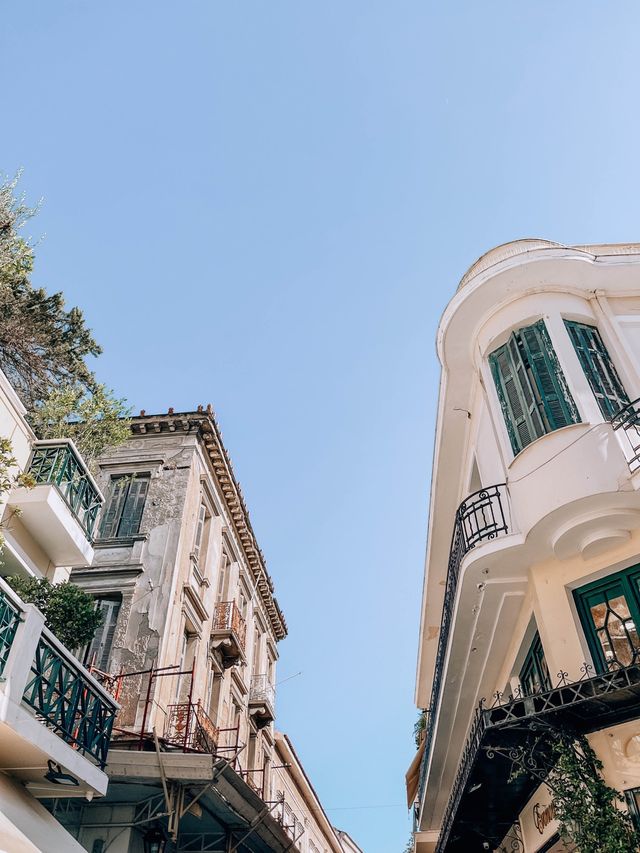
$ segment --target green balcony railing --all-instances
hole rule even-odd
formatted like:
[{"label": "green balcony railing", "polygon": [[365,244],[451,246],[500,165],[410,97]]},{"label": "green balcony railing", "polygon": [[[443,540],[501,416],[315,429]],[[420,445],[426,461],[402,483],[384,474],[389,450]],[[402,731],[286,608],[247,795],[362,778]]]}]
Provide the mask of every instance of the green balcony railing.
[{"label": "green balcony railing", "polygon": [[21,621],[21,613],[18,607],[13,604],[0,589],[0,676],[2,676],[7,660],[18,626]]},{"label": "green balcony railing", "polygon": [[46,726],[52,729],[66,742],[83,753],[92,756],[102,769],[105,765],[117,709],[115,700],[109,701],[98,685],[89,678],[57,642],[43,632],[38,644],[22,700],[36,711],[37,715]]},{"label": "green balcony railing", "polygon": [[[4,673],[8,680],[0,688],[7,689],[34,711],[38,720],[76,750],[93,759],[101,768],[105,766],[115,719],[120,704],[94,678],[42,622],[42,618],[31,605],[25,605],[12,588],[0,576],[0,677]],[[25,653],[33,656],[28,673],[23,665]],[[39,634],[33,634],[34,616]],[[25,652],[25,642],[31,650],[35,647],[35,652]],[[11,678],[3,671],[11,667]],[[15,665],[23,676],[16,675]]]},{"label": "green balcony railing", "polygon": [[89,538],[92,539],[97,518],[103,499],[80,456],[70,441],[50,442],[35,443],[28,470],[37,485],[50,484],[56,487]]}]

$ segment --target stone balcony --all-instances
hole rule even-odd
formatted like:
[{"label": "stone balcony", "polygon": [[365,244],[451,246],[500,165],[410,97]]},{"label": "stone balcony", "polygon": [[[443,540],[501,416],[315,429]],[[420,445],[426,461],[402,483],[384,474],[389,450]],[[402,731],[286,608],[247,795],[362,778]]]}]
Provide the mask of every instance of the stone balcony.
[{"label": "stone balcony", "polygon": [[228,668],[233,665],[246,663],[245,649],[246,643],[246,623],[234,601],[216,603],[211,636],[211,644],[213,648],[218,650],[221,655],[224,666]]}]

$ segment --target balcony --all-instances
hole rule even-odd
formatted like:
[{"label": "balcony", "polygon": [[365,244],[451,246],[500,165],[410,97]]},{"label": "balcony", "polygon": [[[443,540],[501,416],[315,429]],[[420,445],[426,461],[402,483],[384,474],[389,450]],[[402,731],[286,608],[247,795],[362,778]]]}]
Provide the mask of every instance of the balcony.
[{"label": "balcony", "polygon": [[432,744],[435,720],[440,701],[444,667],[451,629],[461,565],[466,554],[478,544],[508,534],[507,513],[507,492],[505,483],[475,491],[461,503],[456,512],[450,549],[440,629],[425,736],[425,743],[420,773],[419,790],[418,796],[421,802],[424,791]]},{"label": "balcony", "polygon": [[34,479],[36,485],[32,488],[20,487],[12,491],[9,501],[10,507],[20,510],[20,522],[56,566],[75,567],[90,564],[93,557],[92,541],[97,518],[103,498],[79,453],[70,440],[35,441],[31,458],[26,470]]},{"label": "balcony", "polygon": [[636,664],[595,675],[592,666],[586,663],[581,667],[582,677],[577,681],[570,681],[566,672],[561,672],[555,687],[528,696],[495,694],[495,701],[489,707],[483,699],[477,708],[460,761],[443,820],[435,853],[481,853],[484,839],[491,841],[491,849],[497,848],[534,792],[553,767],[550,746],[558,733],[588,734],[637,718],[640,695],[640,667]]},{"label": "balcony", "polygon": [[216,754],[220,732],[208,715],[200,703],[185,702],[169,706],[165,728],[164,739],[168,745],[179,748],[184,752],[196,752],[212,754]]},{"label": "balcony", "polygon": [[275,690],[269,679],[268,674],[252,676],[248,704],[249,713],[253,718],[258,728],[263,728],[275,719]]},{"label": "balcony", "polygon": [[[65,792],[104,794],[108,779],[102,771],[105,765],[118,704],[44,625],[43,615],[32,605],[23,603],[8,585],[0,579],[0,768],[11,768],[11,773],[37,796],[64,796]],[[52,767],[67,780],[59,782],[51,778]]]},{"label": "balcony", "polygon": [[211,639],[212,647],[220,652],[223,664],[227,668],[239,663],[246,663],[245,651],[246,637],[246,623],[234,601],[219,602],[215,607]]},{"label": "balcony", "polygon": [[634,473],[640,469],[640,397],[624,407],[611,418],[612,429],[617,433],[631,472]]}]

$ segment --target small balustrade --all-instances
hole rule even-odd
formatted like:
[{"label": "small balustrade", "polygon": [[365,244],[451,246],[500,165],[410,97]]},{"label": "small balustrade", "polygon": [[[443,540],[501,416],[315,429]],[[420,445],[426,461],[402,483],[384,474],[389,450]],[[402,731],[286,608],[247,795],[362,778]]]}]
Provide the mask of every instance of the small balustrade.
[{"label": "small balustrade", "polygon": [[[102,769],[105,765],[118,704],[41,622],[42,618],[35,608],[25,605],[8,585],[0,578],[0,675],[13,666],[12,678],[5,683],[22,691],[21,701],[35,712],[37,719],[70,746],[93,759]],[[31,665],[27,673],[27,663],[20,660],[31,635],[35,644]],[[27,680],[16,681],[16,663],[19,671],[23,665]],[[39,636],[33,634],[32,624],[40,625]]]},{"label": "small balustrade", "polygon": [[98,515],[103,499],[84,462],[72,443],[68,440],[35,442],[27,472],[33,477],[36,485],[46,484],[55,486],[73,514],[82,527],[88,538],[92,539]]},{"label": "small balustrade", "polygon": [[478,490],[467,497],[460,505],[456,513],[450,550],[440,631],[425,735],[425,747],[421,767],[419,790],[419,796],[422,798],[431,748],[435,721],[440,699],[445,658],[449,640],[461,564],[467,553],[481,542],[489,541],[508,533],[507,493],[505,483]]},{"label": "small balustrade", "polygon": [[632,473],[640,469],[640,398],[631,402],[624,407],[611,418],[611,424],[614,431],[619,435],[629,467]]},{"label": "small balustrade", "polygon": [[249,696],[249,711],[256,721],[259,728],[263,727],[275,719],[275,689],[269,678],[265,673],[260,675],[254,675],[251,680]]},{"label": "small balustrade", "polygon": [[168,743],[179,747],[185,752],[191,751],[212,754],[216,753],[220,732],[199,702],[195,703],[184,702],[169,706],[165,730],[165,739]]},{"label": "small balustrade", "polygon": [[214,614],[212,630],[212,645],[220,651],[225,667],[245,660],[246,634],[246,623],[234,601],[216,603]]}]

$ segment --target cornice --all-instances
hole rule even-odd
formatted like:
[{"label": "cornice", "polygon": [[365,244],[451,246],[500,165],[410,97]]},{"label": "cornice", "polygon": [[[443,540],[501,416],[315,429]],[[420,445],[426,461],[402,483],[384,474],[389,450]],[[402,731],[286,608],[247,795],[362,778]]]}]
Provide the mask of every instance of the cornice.
[{"label": "cornice", "polygon": [[286,621],[274,595],[274,584],[267,570],[264,556],[258,545],[239,484],[236,479],[228,453],[223,443],[221,432],[212,408],[208,405],[206,409],[200,406],[196,412],[175,413],[170,409],[167,414],[147,415],[144,411],[132,419],[131,428],[133,435],[140,436],[167,433],[196,433],[204,446],[239,542],[270,621],[271,627],[278,642],[287,636]]}]

